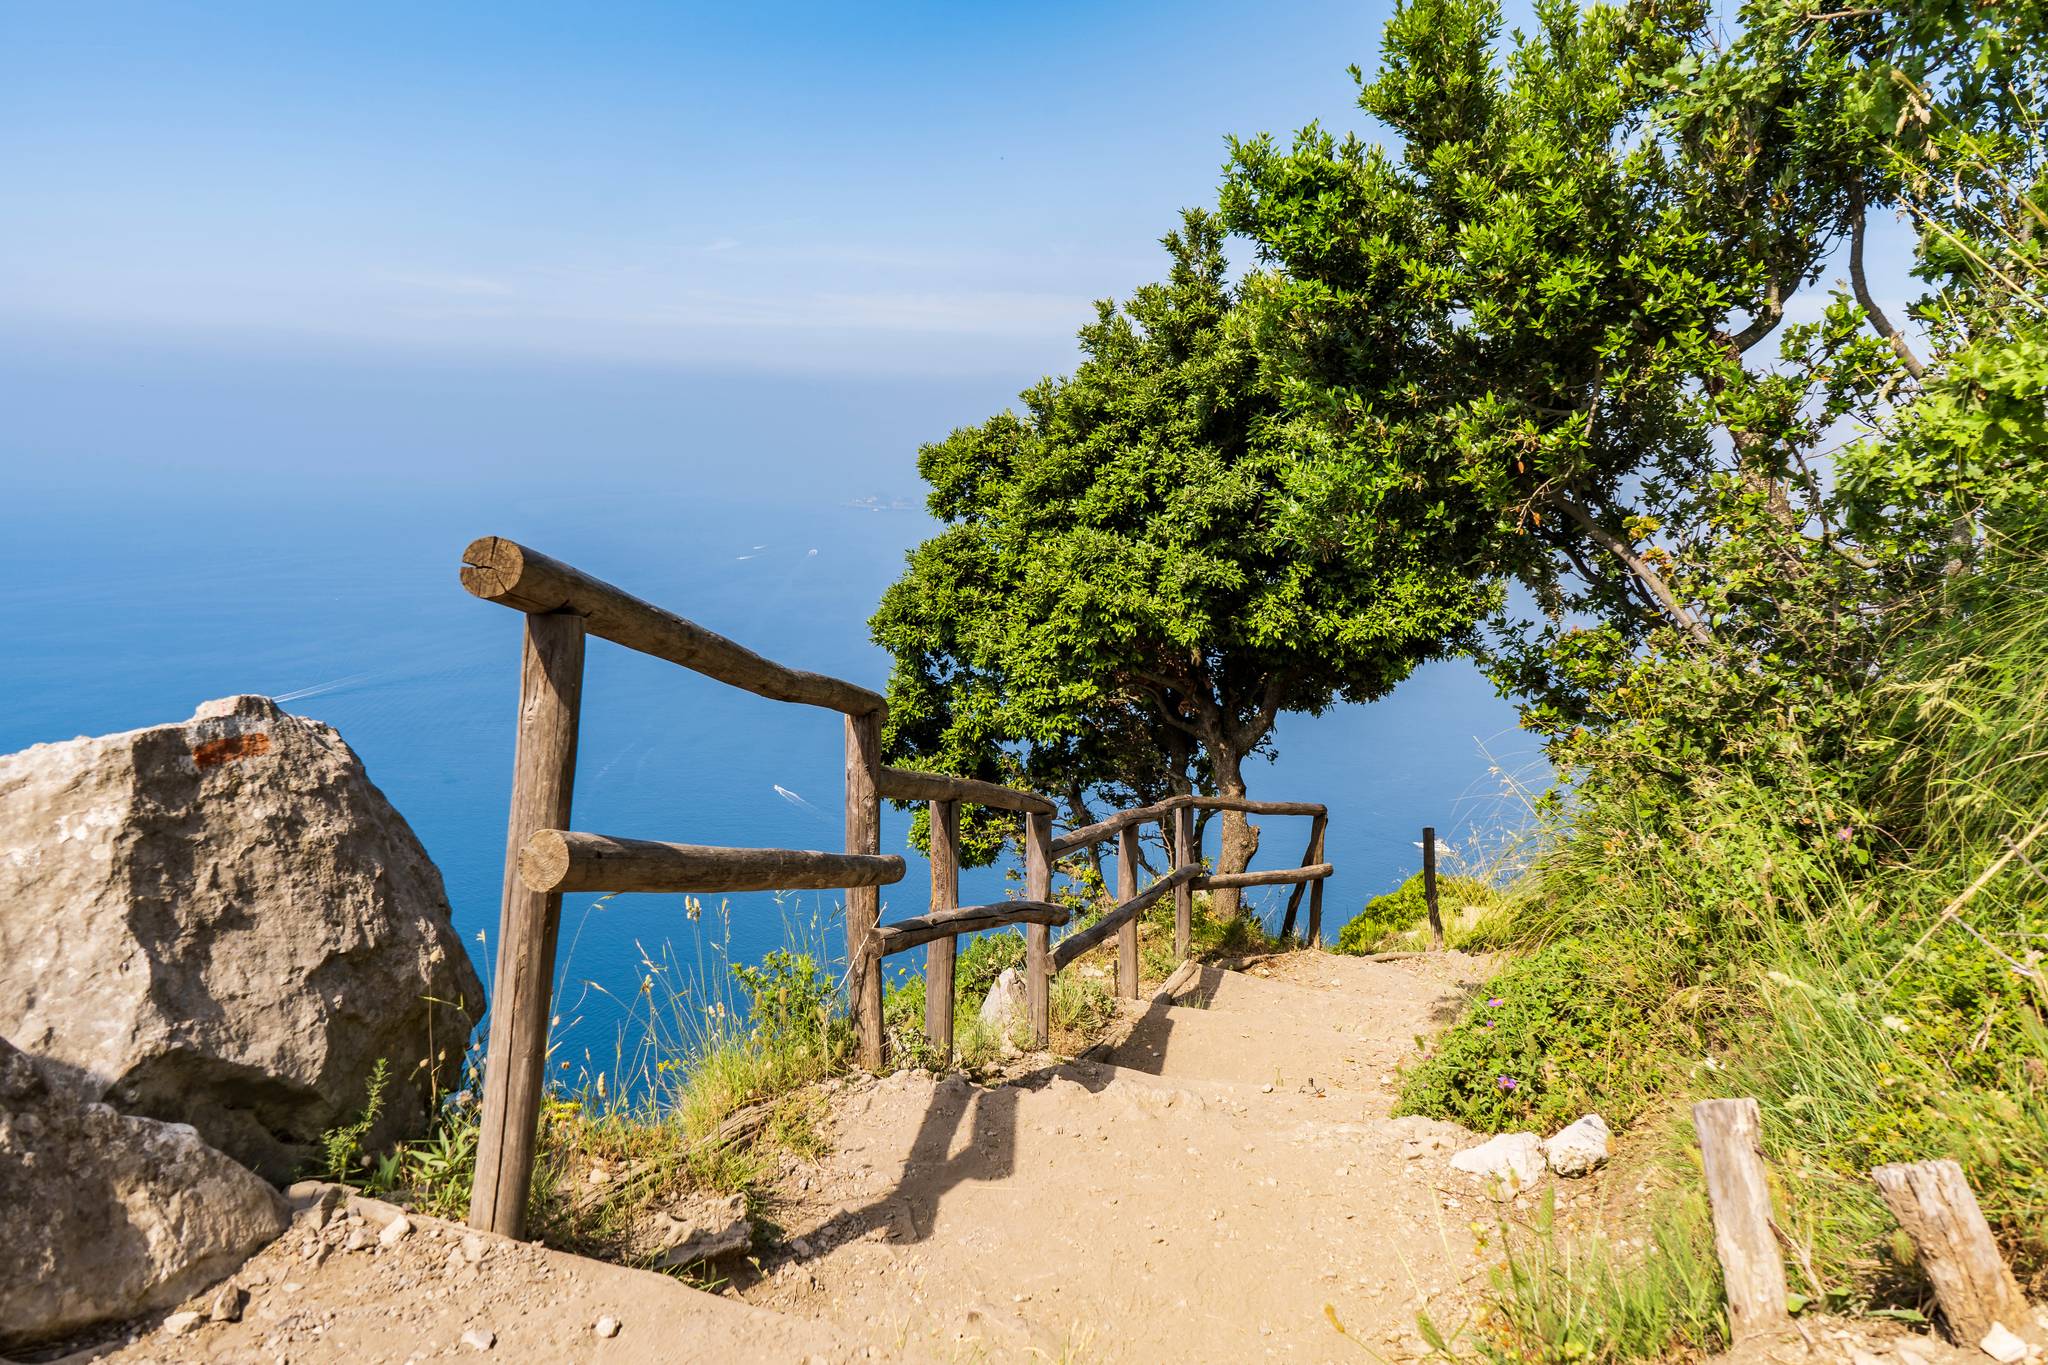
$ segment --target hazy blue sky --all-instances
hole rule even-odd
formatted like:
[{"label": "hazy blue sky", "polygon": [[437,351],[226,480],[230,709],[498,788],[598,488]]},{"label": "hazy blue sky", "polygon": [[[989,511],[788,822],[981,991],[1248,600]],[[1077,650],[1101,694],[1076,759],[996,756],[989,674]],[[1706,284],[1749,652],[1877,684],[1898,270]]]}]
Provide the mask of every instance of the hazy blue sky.
[{"label": "hazy blue sky", "polygon": [[1064,366],[1091,298],[1125,291],[1158,271],[1157,240],[1179,207],[1212,197],[1228,132],[1287,131],[1312,118],[1355,124],[1347,62],[1373,63],[1386,4],[873,5],[91,3],[0,3],[0,322],[9,332],[210,341],[316,339],[400,351],[502,352],[671,365],[877,372],[1034,374]]}]

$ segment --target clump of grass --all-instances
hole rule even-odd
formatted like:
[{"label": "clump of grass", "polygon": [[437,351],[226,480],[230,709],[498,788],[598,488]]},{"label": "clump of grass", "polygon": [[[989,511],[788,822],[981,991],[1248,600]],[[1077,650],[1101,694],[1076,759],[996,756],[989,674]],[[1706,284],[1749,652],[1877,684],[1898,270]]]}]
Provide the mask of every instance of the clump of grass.
[{"label": "clump of grass", "polygon": [[1704,1201],[1698,1197],[1682,1199],[1657,1214],[1640,1255],[1625,1255],[1602,1236],[1568,1237],[1555,1226],[1555,1190],[1546,1190],[1526,1228],[1503,1222],[1497,1231],[1501,1261],[1491,1273],[1492,1294],[1466,1340],[1450,1340],[1439,1325],[1423,1319],[1423,1335],[1441,1354],[1457,1354],[1462,1346],[1499,1365],[1572,1365],[1664,1355],[1676,1348],[1702,1353],[1721,1343],[1726,1331],[1721,1282]]},{"label": "clump of grass", "polygon": [[388,1059],[377,1058],[365,1082],[365,1100],[356,1122],[331,1129],[323,1134],[321,1140],[325,1169],[330,1179],[340,1183],[360,1174],[358,1168],[370,1165],[370,1157],[364,1150],[364,1141],[380,1120],[384,1110],[384,1096],[389,1084]]}]

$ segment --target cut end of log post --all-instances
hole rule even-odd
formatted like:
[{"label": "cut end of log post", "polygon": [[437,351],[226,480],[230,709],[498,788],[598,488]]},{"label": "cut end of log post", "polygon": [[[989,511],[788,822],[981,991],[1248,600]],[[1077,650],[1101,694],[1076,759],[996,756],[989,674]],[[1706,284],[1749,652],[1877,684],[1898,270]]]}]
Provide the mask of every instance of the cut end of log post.
[{"label": "cut end of log post", "polygon": [[462,553],[461,583],[467,591],[484,600],[498,600],[509,595],[518,583],[524,569],[524,550],[517,543],[497,536],[484,536],[473,540]]},{"label": "cut end of log post", "polygon": [[529,838],[519,853],[520,878],[528,888],[540,891],[551,891],[559,888],[567,878],[572,860],[568,839],[562,830],[545,829],[538,831]]}]

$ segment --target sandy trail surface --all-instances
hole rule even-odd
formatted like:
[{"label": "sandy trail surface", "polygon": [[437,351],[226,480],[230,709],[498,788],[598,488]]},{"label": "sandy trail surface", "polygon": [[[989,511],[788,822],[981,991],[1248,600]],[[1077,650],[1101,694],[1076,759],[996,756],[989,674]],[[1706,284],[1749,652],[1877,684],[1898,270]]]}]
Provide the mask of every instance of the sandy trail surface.
[{"label": "sandy trail surface", "polygon": [[1045,1067],[995,1087],[907,1072],[848,1087],[837,1099],[835,1149],[772,1210],[785,1244],[746,1293],[752,1302],[909,1346],[938,1358],[1136,1361],[1355,1360],[1419,1352],[1418,1308],[1449,1329],[1467,1316],[1487,1263],[1472,1224],[1492,1224],[1491,1202],[1441,1158],[1473,1139],[1454,1125],[1390,1117],[1398,1061],[1453,1014],[1483,972],[1460,954],[1376,964],[1296,954],[1232,971],[1204,969],[1170,999],[1130,1005],[1096,1060]]}]

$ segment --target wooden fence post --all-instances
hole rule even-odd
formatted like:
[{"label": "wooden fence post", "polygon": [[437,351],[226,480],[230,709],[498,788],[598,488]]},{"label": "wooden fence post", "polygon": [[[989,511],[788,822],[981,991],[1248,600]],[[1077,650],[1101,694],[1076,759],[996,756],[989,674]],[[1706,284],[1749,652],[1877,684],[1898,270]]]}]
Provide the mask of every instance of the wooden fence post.
[{"label": "wooden fence post", "polygon": [[1754,1098],[1704,1100],[1693,1107],[1714,1225],[1716,1250],[1723,1269],[1732,1336],[1737,1341],[1778,1331],[1789,1323],[1784,1262],[1771,1226],[1771,1205],[1760,1141],[1760,1110]]},{"label": "wooden fence post", "polygon": [[[846,891],[847,947],[851,1009],[857,1025],[857,1064],[870,1071],[879,1071],[884,1064],[881,971],[881,958],[868,940],[879,919],[879,887],[860,887]],[[880,835],[878,781],[881,715],[880,711],[845,717],[845,850],[850,853],[878,854]]]},{"label": "wooden fence post", "polygon": [[[1172,812],[1172,837],[1175,868],[1198,864],[1200,858],[1193,845],[1193,811],[1183,805]],[[1175,956],[1177,961],[1184,961],[1190,955],[1193,887],[1184,882],[1175,888]]]},{"label": "wooden fence post", "polygon": [[1960,1165],[1951,1159],[1881,1166],[1871,1172],[1885,1200],[1912,1241],[1956,1342],[1964,1347],[1979,1347],[1997,1324],[2027,1344],[2048,1345],[2019,1286],[2004,1261]]},{"label": "wooden fence post", "polygon": [[528,890],[519,876],[519,855],[537,830],[569,827],[585,648],[585,622],[573,614],[526,614],[524,620],[520,700],[497,957],[476,1165],[469,1216],[470,1226],[515,1238],[522,1237],[542,1098],[561,896]]},{"label": "wooden fence post", "polygon": [[[925,1017],[927,1038],[946,1064],[950,1064],[953,1053],[957,936],[934,939],[926,946]],[[929,856],[931,879],[930,911],[935,912],[958,907],[958,800],[934,800],[929,803],[930,821]]]},{"label": "wooden fence post", "polygon": [[[1041,1049],[1049,1047],[1050,925],[1032,923],[1026,926],[1026,982],[1027,1010],[1034,1046]],[[1025,816],[1025,898],[1043,901],[1050,900],[1052,815],[1028,811]]]},{"label": "wooden fence post", "polygon": [[1436,863],[1436,832],[1434,827],[1423,827],[1423,868],[1424,890],[1428,921],[1431,929],[1433,949],[1440,950],[1445,947],[1445,939],[1438,898]]},{"label": "wooden fence post", "polygon": [[[1310,947],[1320,947],[1320,940],[1324,879],[1318,878],[1309,884],[1309,911],[1306,941]],[[1310,850],[1304,861],[1305,866],[1321,863],[1324,859],[1327,815],[1320,814],[1312,817]]]},{"label": "wooden fence post", "polygon": [[[1136,915],[1119,927],[1116,989],[1119,996],[1135,1000],[1139,994],[1138,922]],[[1118,832],[1117,900],[1120,904],[1138,895],[1137,879],[1139,827],[1135,822],[1126,826]]]}]

